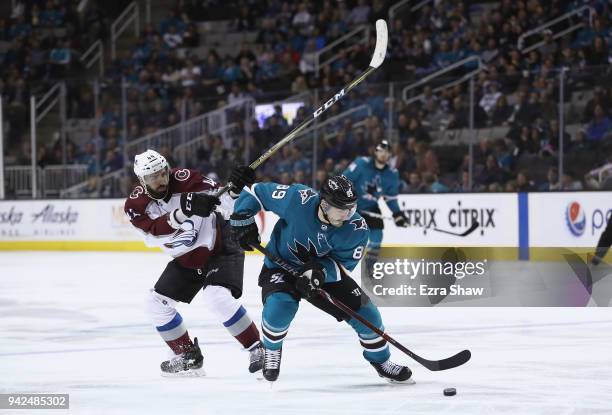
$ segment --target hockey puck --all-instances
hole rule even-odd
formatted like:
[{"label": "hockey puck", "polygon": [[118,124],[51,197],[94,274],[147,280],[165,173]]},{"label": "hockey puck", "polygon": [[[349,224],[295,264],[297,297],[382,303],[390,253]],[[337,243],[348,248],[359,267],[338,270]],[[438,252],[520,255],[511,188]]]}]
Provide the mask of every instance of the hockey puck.
[{"label": "hockey puck", "polygon": [[444,395],[447,396],[452,396],[456,395],[456,389],[454,388],[445,388],[443,392]]}]

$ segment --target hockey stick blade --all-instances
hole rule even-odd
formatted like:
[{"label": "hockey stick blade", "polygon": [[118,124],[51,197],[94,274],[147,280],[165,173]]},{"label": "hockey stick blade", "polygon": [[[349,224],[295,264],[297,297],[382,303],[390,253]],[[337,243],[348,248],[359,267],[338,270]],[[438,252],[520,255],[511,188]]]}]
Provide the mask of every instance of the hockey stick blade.
[{"label": "hockey stick blade", "polygon": [[[311,116],[304,120],[283,138],[278,142],[262,154],[254,161],[249,166],[250,168],[255,169],[273,155],[282,147],[293,140],[320,116],[365,79],[380,66],[381,66],[385,59],[388,42],[388,31],[386,22],[380,18],[376,23],[376,44],[373,56],[369,66],[361,75],[352,81],[314,111]],[[220,197],[223,193],[227,192],[233,184],[228,183],[218,190],[215,196]]]},{"label": "hockey stick blade", "polygon": [[388,42],[388,31],[386,22],[382,19],[380,19],[375,22],[376,28],[376,44],[374,53],[369,66],[371,67],[378,68],[383,62],[385,58]]},{"label": "hockey stick blade", "polygon": [[[460,366],[470,360],[471,354],[470,350],[464,350],[451,357],[437,361],[425,359],[408,349],[385,332],[381,330],[342,302],[334,297],[324,290],[319,288],[316,292],[329,302],[353,318],[357,320],[407,355],[431,371],[438,371],[450,369]],[[301,274],[289,264],[281,258],[273,254],[260,244],[251,245],[286,271],[296,277]]]},{"label": "hockey stick blade", "polygon": [[419,356],[412,356],[415,361],[416,361],[428,369],[432,371],[439,371],[451,369],[462,365],[469,361],[471,357],[471,352],[467,349],[460,352],[455,355],[445,359],[435,361],[426,359]]},{"label": "hockey stick blade", "polygon": [[451,235],[462,237],[468,236],[470,234],[477,228],[479,227],[479,223],[475,220],[470,227],[465,231],[461,233],[458,233],[441,229],[437,228],[425,228],[425,230],[431,230]]}]

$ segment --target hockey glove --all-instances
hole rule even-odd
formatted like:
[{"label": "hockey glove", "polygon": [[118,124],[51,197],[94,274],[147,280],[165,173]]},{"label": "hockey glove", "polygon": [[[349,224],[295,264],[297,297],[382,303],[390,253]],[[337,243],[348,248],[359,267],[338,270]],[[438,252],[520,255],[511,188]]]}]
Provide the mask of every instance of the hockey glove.
[{"label": "hockey glove", "polygon": [[211,195],[191,192],[187,193],[182,193],[180,199],[181,210],[185,216],[190,217],[194,215],[202,217],[208,217],[214,210],[216,206],[220,204],[219,198]]},{"label": "hockey glove", "polygon": [[408,227],[408,222],[404,212],[403,211],[399,211],[394,213],[393,214],[393,218],[396,226],[401,227]]},{"label": "hockey glove", "polygon": [[252,245],[261,242],[258,228],[253,216],[249,216],[244,214],[233,213],[230,218],[230,224],[232,227],[232,237],[240,246],[244,251],[252,251],[253,249]]},{"label": "hockey glove", "polygon": [[306,298],[310,298],[315,294],[317,289],[322,288],[325,281],[325,276],[323,266],[319,263],[315,261],[310,262],[305,264],[301,270],[302,274],[296,278],[295,285],[298,292]]},{"label": "hockey glove", "polygon": [[255,173],[253,169],[248,166],[236,166],[231,172],[229,178],[229,182],[231,182],[232,186],[229,191],[232,198],[237,198],[242,190],[246,186],[251,186],[255,181]]}]

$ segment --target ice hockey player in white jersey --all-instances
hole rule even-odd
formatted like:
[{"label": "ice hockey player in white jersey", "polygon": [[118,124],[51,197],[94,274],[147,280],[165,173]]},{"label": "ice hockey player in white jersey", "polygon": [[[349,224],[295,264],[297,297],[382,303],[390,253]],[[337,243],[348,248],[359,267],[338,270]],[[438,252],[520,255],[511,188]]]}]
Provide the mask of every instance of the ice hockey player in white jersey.
[{"label": "ice hockey player in white jersey", "polygon": [[365,221],[356,211],[357,194],[351,182],[344,176],[333,176],[324,183],[320,194],[305,185],[286,186],[273,183],[257,183],[242,193],[236,203],[230,220],[236,238],[244,249],[249,249],[252,244],[259,242],[259,232],[253,217],[262,209],[276,213],[279,217],[266,248],[302,273],[297,279],[269,259],[265,259],[259,278],[264,306],[262,316],[262,330],[265,353],[263,376],[269,381],[275,381],[279,375],[283,342],[298,308],[299,301],[303,298],[340,321],[346,321],[356,333],[363,348],[363,356],[375,369],[381,377],[394,382],[406,382],[411,378],[410,368],[391,362],[389,347],[386,340],[318,295],[316,289],[321,287],[377,327],[383,330],[383,322],[379,311],[348,273],[357,266],[367,244],[369,231]]},{"label": "ice hockey player in white jersey", "polygon": [[247,167],[237,167],[231,172],[230,181],[236,185],[219,199],[211,194],[218,186],[214,181],[193,170],[177,168],[171,169],[164,157],[155,151],[148,150],[135,156],[134,171],[140,182],[126,200],[124,209],[132,225],[141,232],[147,246],[158,247],[173,257],[146,298],[146,312],[157,331],[174,353],[174,357],[161,363],[162,376],[203,376],[203,358],[197,339],[191,340],[186,325],[176,307],[179,302],[189,303],[201,289],[202,295],[211,312],[249,353],[249,372],[259,371],[263,364],[263,353],[258,330],[239,300],[242,294],[244,253],[230,236],[231,227],[221,212],[231,214],[234,202],[243,186],[253,184],[254,172]]}]

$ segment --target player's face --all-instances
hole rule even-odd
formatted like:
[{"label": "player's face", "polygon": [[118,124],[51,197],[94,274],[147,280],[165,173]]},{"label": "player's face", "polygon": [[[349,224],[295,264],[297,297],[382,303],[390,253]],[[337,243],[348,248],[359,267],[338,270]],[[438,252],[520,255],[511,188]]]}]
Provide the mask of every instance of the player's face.
[{"label": "player's face", "polygon": [[389,160],[391,156],[391,154],[388,150],[384,149],[379,149],[375,151],[375,155],[376,161],[382,164],[386,164]]},{"label": "player's face", "polygon": [[356,205],[349,209],[343,209],[339,208],[329,205],[326,201],[322,201],[321,206],[325,213],[326,214],[326,218],[332,226],[337,227],[341,227],[344,222],[352,217],[356,211]]},{"label": "player's face", "polygon": [[144,180],[146,185],[152,190],[157,193],[164,193],[167,191],[169,183],[169,173],[168,168],[166,168],[154,173],[144,176]]}]

